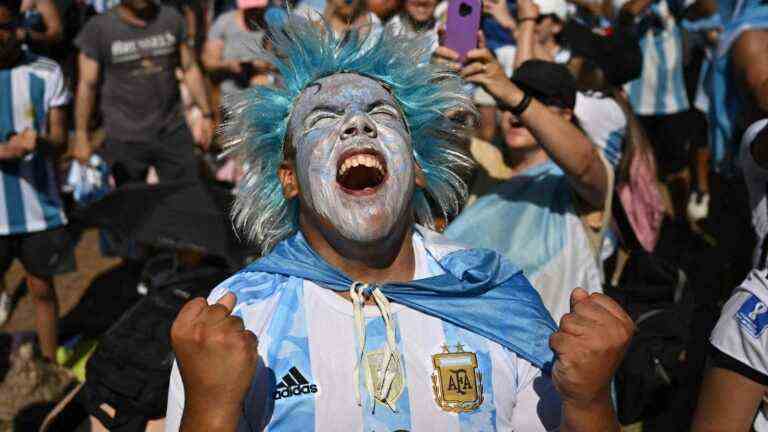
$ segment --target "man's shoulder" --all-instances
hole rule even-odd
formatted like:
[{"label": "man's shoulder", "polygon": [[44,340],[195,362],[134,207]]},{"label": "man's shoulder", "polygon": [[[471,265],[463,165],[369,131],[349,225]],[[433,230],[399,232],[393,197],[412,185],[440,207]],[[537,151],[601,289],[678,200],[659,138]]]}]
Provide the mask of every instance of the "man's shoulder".
[{"label": "man's shoulder", "polygon": [[46,57],[32,54],[27,54],[24,62],[20,66],[28,69],[30,73],[34,73],[44,79],[49,79],[62,76],[62,72],[60,66],[54,61]]}]

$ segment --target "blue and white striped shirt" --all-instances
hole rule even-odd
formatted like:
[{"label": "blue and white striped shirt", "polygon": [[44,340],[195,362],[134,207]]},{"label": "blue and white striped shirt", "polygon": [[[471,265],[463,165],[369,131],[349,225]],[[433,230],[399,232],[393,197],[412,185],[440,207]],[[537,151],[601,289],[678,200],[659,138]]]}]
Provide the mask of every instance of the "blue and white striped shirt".
[{"label": "blue and white striped shirt", "polygon": [[[687,110],[689,107],[683,75],[683,55],[682,32],[677,24],[667,0],[660,0],[647,8],[644,13],[636,18],[636,25],[640,39],[640,45],[643,55],[643,65],[641,75],[637,80],[627,83],[625,87],[631,104],[638,115],[661,115],[672,114]],[[614,0],[614,9],[618,11],[630,0]]]},{"label": "blue and white striped shirt", "polygon": [[[555,430],[559,427],[561,402],[551,380],[530,363],[494,342],[441,320],[393,302],[390,307],[397,349],[401,354],[398,383],[393,385],[395,411],[371,399],[365,385],[376,371],[376,357],[386,342],[385,324],[376,306],[364,306],[366,353],[360,376],[361,407],[355,401],[354,374],[358,345],[355,335],[352,303],[333,292],[301,279],[255,272],[241,272],[224,282],[211,293],[208,302],[214,302],[227,292],[235,293],[238,300],[233,313],[242,318],[246,327],[259,337],[260,365],[245,401],[238,431],[370,431],[383,432],[406,431],[536,431]],[[482,394],[482,403],[467,412],[450,412],[438,406],[435,379],[437,372],[432,357],[444,352],[444,344],[452,353],[460,349],[475,355],[480,379],[472,390]],[[434,257],[444,252],[441,245],[430,244],[427,238],[414,233],[415,280],[444,272]],[[166,421],[166,431],[178,431],[184,407],[184,388],[178,369],[175,365],[170,382]],[[263,297],[262,292],[275,286],[279,288],[272,294]]]},{"label": "blue and white striped shirt", "polygon": [[[33,153],[22,159],[0,161],[0,235],[6,235],[35,232],[55,228],[66,224],[53,164],[40,153]],[[26,53],[21,63],[9,69],[0,69],[0,142],[6,142],[10,135],[21,133],[26,129],[33,129],[41,134],[46,132],[49,109],[66,105],[69,101],[69,95],[65,88],[62,72],[56,63],[48,59]]]}]

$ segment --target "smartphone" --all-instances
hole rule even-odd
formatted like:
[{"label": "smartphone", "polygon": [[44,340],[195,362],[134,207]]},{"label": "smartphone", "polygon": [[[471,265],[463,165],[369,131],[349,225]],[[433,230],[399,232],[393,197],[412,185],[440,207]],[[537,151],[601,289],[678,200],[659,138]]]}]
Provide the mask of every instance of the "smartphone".
[{"label": "smartphone", "polygon": [[447,13],[445,41],[444,45],[449,48],[459,53],[462,64],[466,60],[466,56],[469,51],[477,47],[478,41],[478,34],[482,12],[482,5],[481,0],[450,0]]}]

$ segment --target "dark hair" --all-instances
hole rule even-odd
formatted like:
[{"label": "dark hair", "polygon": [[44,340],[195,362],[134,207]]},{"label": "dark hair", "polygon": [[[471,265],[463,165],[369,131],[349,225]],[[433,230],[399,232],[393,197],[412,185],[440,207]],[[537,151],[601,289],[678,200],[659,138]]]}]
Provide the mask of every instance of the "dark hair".
[{"label": "dark hair", "polygon": [[6,8],[10,11],[12,16],[18,16],[20,13],[21,4],[21,0],[0,0],[0,7]]}]

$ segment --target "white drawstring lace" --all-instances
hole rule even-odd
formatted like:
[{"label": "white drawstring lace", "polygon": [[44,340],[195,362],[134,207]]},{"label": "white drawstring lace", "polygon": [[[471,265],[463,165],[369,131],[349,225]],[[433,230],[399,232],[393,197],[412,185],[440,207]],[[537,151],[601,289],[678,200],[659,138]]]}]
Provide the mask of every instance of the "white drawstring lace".
[{"label": "white drawstring lace", "polygon": [[373,385],[378,381],[378,388],[368,389],[373,402],[372,411],[375,411],[375,400],[386,404],[392,411],[396,411],[394,406],[388,400],[389,395],[398,370],[390,371],[390,367],[394,364],[396,368],[400,363],[399,353],[396,348],[395,333],[390,314],[390,303],[377,286],[359,282],[353,282],[350,287],[350,296],[352,300],[356,335],[358,340],[359,354],[355,365],[353,379],[357,404],[361,407],[361,396],[359,386],[359,379],[360,367],[363,361],[365,353],[366,332],[363,311],[366,293],[370,293],[381,314],[385,324],[387,344],[382,368],[378,370],[378,379],[374,381]]}]

